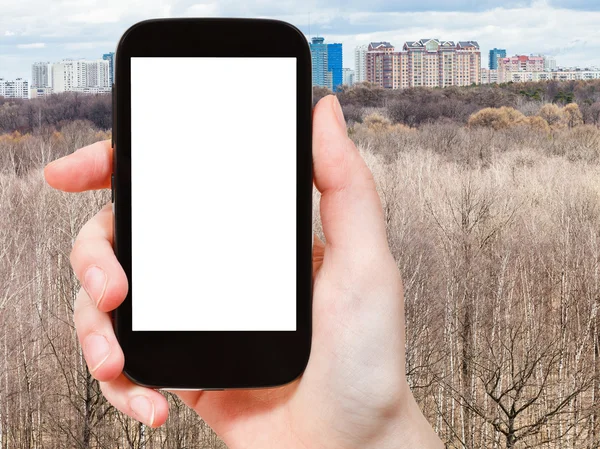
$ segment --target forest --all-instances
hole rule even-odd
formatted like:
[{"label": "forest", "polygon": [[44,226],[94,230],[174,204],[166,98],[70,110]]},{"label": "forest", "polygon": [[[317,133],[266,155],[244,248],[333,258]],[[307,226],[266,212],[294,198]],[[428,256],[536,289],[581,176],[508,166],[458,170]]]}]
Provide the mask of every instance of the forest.
[{"label": "forest", "polygon": [[[600,82],[548,83],[384,91],[366,83],[344,88],[337,93],[348,121],[348,132],[373,172],[384,210],[389,244],[403,278],[405,294],[408,381],[423,411],[448,448],[465,449],[504,448],[600,448],[600,168]],[[104,399],[86,367],[72,326],[73,303],[79,285],[69,265],[69,251],[82,224],[111,198],[105,190],[72,195],[47,188],[40,170],[46,163],[90,143],[110,137],[110,97],[56,95],[45,99],[22,101],[0,100],[0,449],[69,448],[192,449],[225,447],[207,425],[173,396],[168,424],[152,430],[120,414]],[[329,92],[315,88],[314,102]],[[323,238],[317,212],[314,229]]]}]

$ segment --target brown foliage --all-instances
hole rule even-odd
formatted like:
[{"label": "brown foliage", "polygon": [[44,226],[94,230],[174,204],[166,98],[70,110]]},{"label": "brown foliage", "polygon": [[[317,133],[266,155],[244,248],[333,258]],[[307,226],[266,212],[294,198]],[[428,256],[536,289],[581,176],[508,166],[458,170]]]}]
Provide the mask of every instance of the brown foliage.
[{"label": "brown foliage", "polygon": [[570,103],[563,107],[562,112],[565,121],[568,127],[571,128],[583,124],[583,116],[580,110],[578,105],[575,103]]},{"label": "brown foliage", "polygon": [[[541,105],[548,103],[555,103],[560,106],[574,102],[578,104],[581,110],[581,120],[586,124],[600,124],[600,80],[571,82],[558,82],[512,83],[500,85],[483,85],[464,88],[451,87],[440,89],[422,87],[397,90],[385,90],[368,83],[362,83],[349,87],[345,86],[336,94],[344,109],[352,108],[352,121],[361,122],[356,113],[358,109],[369,107],[386,109],[385,114],[392,122],[402,123],[411,127],[419,126],[429,123],[451,121],[466,125],[471,115],[485,108],[511,107],[522,112],[527,116],[536,115]],[[313,97],[315,101],[330,91],[322,88],[315,88]]]},{"label": "brown foliage", "polygon": [[549,103],[551,104],[544,104],[541,108],[538,114],[541,117],[552,127],[558,127],[562,125],[564,117],[562,113],[561,109],[558,105]]},{"label": "brown foliage", "polygon": [[468,124],[471,127],[487,127],[495,130],[506,129],[520,124],[524,121],[525,117],[521,112],[509,107],[503,107],[499,108],[485,108],[472,115],[469,119]]},{"label": "brown foliage", "polygon": [[33,132],[39,132],[43,127],[59,128],[72,121],[79,120],[87,120],[97,128],[107,131],[112,125],[111,95],[86,95],[75,93],[64,93],[52,95],[46,98],[27,100],[11,100],[0,97],[0,133],[17,130],[24,133]]},{"label": "brown foliage", "polygon": [[530,119],[545,129],[536,133],[535,126],[481,127],[426,125],[403,136],[402,146],[394,146],[394,139],[386,140],[381,131],[375,135],[353,135],[376,179],[386,219],[389,243],[404,278],[407,321],[407,369],[410,385],[431,422],[450,448],[588,448],[600,445],[596,398],[600,390],[600,364],[596,351],[600,343],[597,316],[600,279],[597,269],[600,251],[599,129],[589,126],[556,129],[549,135],[540,117]]},{"label": "brown foliage", "polygon": [[[415,108],[404,111],[419,127],[400,126],[377,95],[361,92],[371,99],[369,107],[355,103],[358,121],[348,130],[374,174],[382,204],[390,247],[404,278],[408,380],[420,406],[449,448],[595,448],[600,446],[600,373],[598,308],[600,304],[600,132],[594,124],[581,125],[577,108],[547,107],[542,116],[527,116],[508,107],[479,114],[471,126],[442,114],[433,122]],[[67,260],[72,242],[84,222],[109,199],[106,191],[74,195],[53,191],[44,184],[40,171],[47,162],[109,135],[86,120],[62,122],[58,132],[54,125],[37,127],[34,133],[16,132],[0,135],[0,424],[2,449],[23,448],[166,448],[219,448],[224,446],[197,416],[170,395],[171,414],[167,425],[155,431],[125,418],[103,399],[98,385],[86,370],[72,324],[73,302],[79,286]],[[477,106],[502,97],[502,90],[413,91],[411,95],[437,98],[460,114],[463,105],[477,98]],[[15,107],[0,100],[0,106],[9,117]],[[591,93],[585,85],[573,84],[573,91]],[[545,117],[558,118],[550,133]],[[578,110],[583,117],[594,117],[591,108]],[[314,229],[323,236],[318,214]],[[394,99],[403,107],[407,96]]]},{"label": "brown foliage", "polygon": [[525,117],[522,121],[523,124],[529,127],[534,130],[544,132],[550,132],[550,127],[547,121],[541,117],[537,116],[531,116],[529,117]]}]

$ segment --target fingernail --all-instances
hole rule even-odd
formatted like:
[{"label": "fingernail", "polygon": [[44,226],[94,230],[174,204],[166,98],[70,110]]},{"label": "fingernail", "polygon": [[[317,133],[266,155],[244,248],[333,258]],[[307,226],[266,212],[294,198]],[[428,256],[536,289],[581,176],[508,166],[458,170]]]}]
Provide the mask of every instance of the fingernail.
[{"label": "fingernail", "polygon": [[90,334],[85,339],[83,347],[90,372],[93,373],[106,361],[110,353],[110,347],[108,341],[103,335],[97,334]]},{"label": "fingernail", "polygon": [[90,266],[86,271],[84,275],[84,286],[88,294],[97,305],[101,302],[106,287],[107,279],[105,272],[101,268],[97,266]]},{"label": "fingernail", "polygon": [[346,130],[346,124],[343,112],[337,96],[334,96],[333,106],[335,114],[341,128],[343,128],[345,132]]},{"label": "fingernail", "polygon": [[133,413],[138,420],[150,426],[154,425],[153,424],[154,418],[154,405],[149,399],[144,396],[135,396],[129,401],[130,408]]}]

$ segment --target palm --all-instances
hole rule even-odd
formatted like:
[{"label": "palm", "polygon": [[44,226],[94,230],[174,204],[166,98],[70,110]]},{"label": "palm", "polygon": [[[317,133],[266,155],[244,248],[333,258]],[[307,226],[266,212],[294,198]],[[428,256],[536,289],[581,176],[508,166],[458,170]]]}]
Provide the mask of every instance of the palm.
[{"label": "palm", "polygon": [[[313,347],[307,370],[299,380],[279,388],[253,391],[237,390],[222,392],[177,392],[180,398],[210,424],[230,447],[264,448],[275,442],[277,446],[289,448],[310,446],[309,442],[315,441],[325,432],[331,436],[321,447],[338,447],[347,440],[352,443],[371,437],[377,431],[381,413],[388,413],[396,407],[403,392],[403,332],[397,332],[392,340],[388,331],[376,332],[364,326],[353,326],[350,321],[358,316],[352,303],[352,293],[347,287],[352,287],[353,279],[340,283],[345,275],[335,268],[336,264],[329,256],[329,252],[320,240],[315,240],[313,261],[314,287],[313,309],[314,313]],[[388,264],[388,275],[392,277],[381,284],[396,290],[396,310],[388,310],[389,324],[396,329],[401,328],[401,312],[402,304],[399,278],[395,267]],[[362,316],[374,313],[363,309]],[[377,304],[370,304],[369,309],[378,309]]]},{"label": "palm", "polygon": [[[255,442],[257,447],[265,448],[264,442],[260,443],[261,436],[270,435],[274,432],[282,436],[275,440],[282,444],[282,437],[288,443],[280,447],[294,447],[292,440],[297,437],[291,432],[286,432],[285,429],[290,429],[293,422],[290,418],[294,396],[301,393],[304,388],[301,384],[301,378],[291,383],[278,388],[254,390],[233,390],[222,392],[180,391],[175,392],[185,403],[206,419],[210,420],[214,429],[225,438],[235,440],[229,444],[235,448],[235,441],[241,439],[247,442]],[[319,239],[315,238],[313,257],[313,280],[317,274],[322,264],[324,245]],[[318,297],[318,282],[315,286],[315,296]]]}]

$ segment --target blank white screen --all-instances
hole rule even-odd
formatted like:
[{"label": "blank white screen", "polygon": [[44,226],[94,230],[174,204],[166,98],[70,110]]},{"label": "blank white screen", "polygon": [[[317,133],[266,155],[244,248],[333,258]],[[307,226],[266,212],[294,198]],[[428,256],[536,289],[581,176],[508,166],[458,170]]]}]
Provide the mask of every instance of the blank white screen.
[{"label": "blank white screen", "polygon": [[131,58],[132,281],[132,325],[134,331],[296,331],[296,58]]}]

